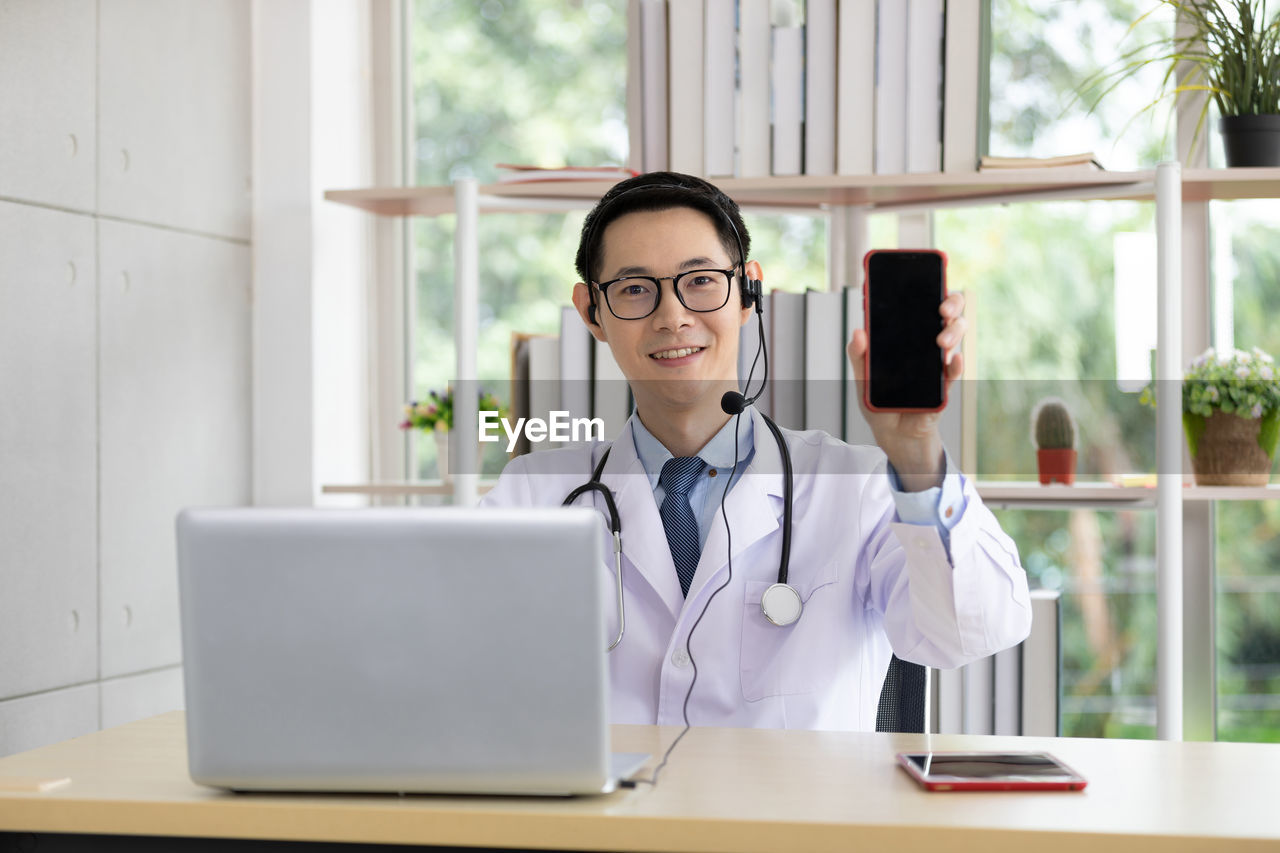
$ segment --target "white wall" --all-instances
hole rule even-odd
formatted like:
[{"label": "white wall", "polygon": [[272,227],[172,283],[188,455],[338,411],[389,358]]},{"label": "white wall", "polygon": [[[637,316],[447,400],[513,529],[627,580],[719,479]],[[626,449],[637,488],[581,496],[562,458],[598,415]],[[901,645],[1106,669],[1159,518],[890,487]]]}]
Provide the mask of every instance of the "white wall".
[{"label": "white wall", "polygon": [[249,0],[0,0],[0,756],[182,705],[172,518],[182,505],[246,504],[250,498],[251,82]]}]

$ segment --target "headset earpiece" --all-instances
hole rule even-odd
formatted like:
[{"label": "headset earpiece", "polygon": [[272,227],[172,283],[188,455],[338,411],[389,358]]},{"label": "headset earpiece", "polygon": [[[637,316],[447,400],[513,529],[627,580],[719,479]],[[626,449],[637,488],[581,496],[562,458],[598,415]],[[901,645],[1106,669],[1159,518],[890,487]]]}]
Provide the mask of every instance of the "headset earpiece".
[{"label": "headset earpiece", "polygon": [[590,325],[597,325],[597,307],[593,300],[593,302],[589,304],[587,313],[588,315],[588,320]]},{"label": "headset earpiece", "polygon": [[741,300],[744,308],[749,308],[754,306],[758,308],[761,306],[763,284],[761,280],[744,277],[744,282],[741,289]]}]

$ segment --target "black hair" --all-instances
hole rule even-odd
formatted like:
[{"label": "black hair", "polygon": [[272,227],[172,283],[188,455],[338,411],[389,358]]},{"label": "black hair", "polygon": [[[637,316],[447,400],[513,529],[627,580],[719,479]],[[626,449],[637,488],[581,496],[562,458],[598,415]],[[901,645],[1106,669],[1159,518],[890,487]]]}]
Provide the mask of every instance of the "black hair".
[{"label": "black hair", "polygon": [[597,279],[603,255],[603,236],[608,224],[626,214],[639,211],[655,211],[685,207],[703,212],[711,218],[723,246],[735,265],[746,262],[750,246],[750,237],[736,202],[714,185],[700,178],[680,173],[662,171],[647,173],[622,181],[610,188],[586,217],[583,224],[575,264],[580,280],[589,284]]}]

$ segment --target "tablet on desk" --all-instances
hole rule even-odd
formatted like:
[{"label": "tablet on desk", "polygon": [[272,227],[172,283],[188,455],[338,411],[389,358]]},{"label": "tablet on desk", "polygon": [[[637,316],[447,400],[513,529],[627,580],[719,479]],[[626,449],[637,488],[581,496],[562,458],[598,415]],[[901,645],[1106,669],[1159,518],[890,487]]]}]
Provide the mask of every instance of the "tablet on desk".
[{"label": "tablet on desk", "polygon": [[963,790],[1082,790],[1088,781],[1050,754],[1042,752],[924,752],[897,754],[899,764],[924,788],[934,791]]}]

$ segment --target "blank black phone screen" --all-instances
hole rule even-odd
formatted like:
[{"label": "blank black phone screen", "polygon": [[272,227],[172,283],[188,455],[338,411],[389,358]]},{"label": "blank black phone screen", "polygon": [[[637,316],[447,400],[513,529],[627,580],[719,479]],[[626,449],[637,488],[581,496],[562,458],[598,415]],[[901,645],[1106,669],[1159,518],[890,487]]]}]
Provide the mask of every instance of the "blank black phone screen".
[{"label": "blank black phone screen", "polygon": [[875,252],[869,257],[867,271],[867,327],[869,343],[867,394],[872,407],[888,409],[938,409],[943,405],[945,397],[941,349],[935,341],[944,324],[938,310],[945,291],[943,257],[933,252]]}]

